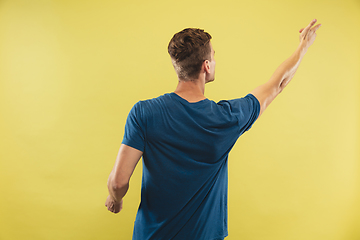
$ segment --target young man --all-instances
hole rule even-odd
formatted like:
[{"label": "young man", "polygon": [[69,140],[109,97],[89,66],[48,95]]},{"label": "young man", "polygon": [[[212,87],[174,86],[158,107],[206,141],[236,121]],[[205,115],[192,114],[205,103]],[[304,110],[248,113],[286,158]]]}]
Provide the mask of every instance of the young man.
[{"label": "young man", "polygon": [[270,79],[243,98],[221,101],[217,103],[208,99],[204,95],[205,84],[215,80],[215,52],[210,42],[211,36],[203,30],[188,28],[174,35],[169,44],[168,50],[179,81],[176,90],[153,99],[137,102],[130,111],[126,123],[124,137],[113,169],[108,180],[109,195],[105,204],[109,211],[117,213],[122,209],[123,198],[128,190],[130,178],[141,156],[143,157],[143,173],[141,195],[141,201],[134,226],[133,240],[163,239],[161,240],[178,239],[215,240],[224,239],[227,235],[227,166],[228,154],[240,135],[247,131],[267,107],[291,80],[307,50],[317,37],[315,32],[321,25],[314,26],[315,18],[306,28],[300,30],[300,44],[294,53],[278,67]]}]

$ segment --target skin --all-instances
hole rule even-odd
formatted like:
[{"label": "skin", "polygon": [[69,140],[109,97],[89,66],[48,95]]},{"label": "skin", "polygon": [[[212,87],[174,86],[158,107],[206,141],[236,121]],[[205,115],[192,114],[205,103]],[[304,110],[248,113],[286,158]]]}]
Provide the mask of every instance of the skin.
[{"label": "skin", "polygon": [[211,82],[215,81],[215,68],[216,62],[214,58],[215,51],[214,50],[210,41],[211,53],[211,60],[205,60],[202,65],[200,73],[198,79],[196,79],[192,81],[184,81],[180,79],[178,79],[179,81],[176,90],[173,92],[175,93],[189,102],[197,102],[206,99],[204,95],[205,89],[205,84]]},{"label": "skin", "polygon": [[[260,101],[260,116],[275,98],[288,84],[293,77],[301,61],[308,49],[314,43],[316,36],[316,32],[322,24],[314,25],[317,20],[313,19],[308,26],[299,30],[299,37],[300,43],[295,52],[278,67],[268,81],[250,92]],[[123,198],[128,190],[131,176],[135,168],[143,153],[143,152],[129,146],[121,144],[114,166],[108,179],[108,185],[109,195],[106,200],[105,205],[110,212],[117,213],[122,210],[123,202]],[[216,63],[214,57],[215,52],[210,42],[211,50],[211,60],[205,60],[202,65],[200,73],[198,78],[191,81],[184,81],[178,78],[178,84],[175,93],[189,102],[197,102],[206,99],[204,94],[205,90],[205,84],[214,81],[215,77],[215,67]]]}]

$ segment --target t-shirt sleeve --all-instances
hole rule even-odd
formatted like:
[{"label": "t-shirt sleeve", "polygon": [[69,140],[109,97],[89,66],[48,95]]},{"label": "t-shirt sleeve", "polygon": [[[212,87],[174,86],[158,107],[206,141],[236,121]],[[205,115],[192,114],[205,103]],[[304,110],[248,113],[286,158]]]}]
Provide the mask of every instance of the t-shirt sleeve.
[{"label": "t-shirt sleeve", "polygon": [[137,102],[132,108],[129,113],[126,122],[124,135],[122,143],[129,146],[144,152],[145,142],[145,137],[143,119],[143,112],[141,106],[141,102]]},{"label": "t-shirt sleeve", "polygon": [[231,114],[236,116],[238,120],[241,134],[242,133],[249,130],[258,117],[260,112],[260,104],[256,97],[251,94],[249,94],[245,96],[246,97],[230,100],[223,100],[218,103],[218,104],[223,106],[223,107],[227,108],[230,113]]}]

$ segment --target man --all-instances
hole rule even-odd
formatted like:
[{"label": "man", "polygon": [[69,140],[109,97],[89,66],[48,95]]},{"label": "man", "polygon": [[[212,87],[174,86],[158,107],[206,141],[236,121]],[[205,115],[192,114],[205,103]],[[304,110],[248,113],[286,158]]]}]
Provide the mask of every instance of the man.
[{"label": "man", "polygon": [[300,30],[300,44],[294,53],[276,69],[269,81],[253,90],[250,94],[242,98],[217,102],[211,101],[204,96],[205,84],[215,80],[215,67],[214,50],[210,42],[211,36],[202,30],[190,28],[175,34],[169,43],[168,50],[179,81],[176,90],[153,99],[137,102],[130,111],[126,123],[124,137],[113,169],[108,180],[109,195],[105,205],[111,212],[117,213],[122,210],[123,198],[129,188],[129,180],[141,156],[143,157],[143,173],[141,195],[141,201],[134,226],[133,240],[163,239],[161,240],[177,239],[216,240],[223,239],[228,235],[227,228],[227,166],[228,154],[240,135],[247,131],[273,100],[285,87],[293,77],[303,57],[316,38],[316,31],[321,25],[314,26],[316,18],[306,28]]}]

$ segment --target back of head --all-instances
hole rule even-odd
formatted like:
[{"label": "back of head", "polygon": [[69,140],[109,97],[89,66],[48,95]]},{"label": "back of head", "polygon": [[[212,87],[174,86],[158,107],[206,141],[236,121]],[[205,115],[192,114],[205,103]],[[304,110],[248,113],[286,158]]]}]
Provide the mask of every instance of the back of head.
[{"label": "back of head", "polygon": [[180,80],[189,81],[197,79],[201,70],[202,63],[206,60],[211,60],[211,49],[210,45],[211,35],[203,30],[195,28],[187,28],[175,34],[169,43],[168,48],[168,53],[170,54],[173,65],[175,70]]}]

